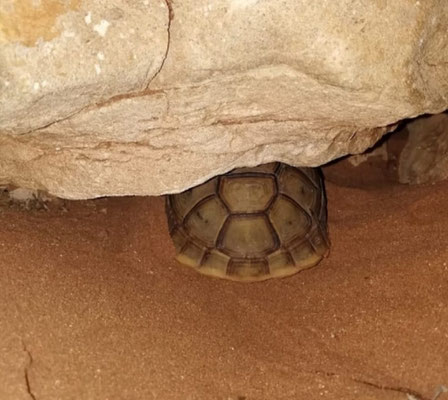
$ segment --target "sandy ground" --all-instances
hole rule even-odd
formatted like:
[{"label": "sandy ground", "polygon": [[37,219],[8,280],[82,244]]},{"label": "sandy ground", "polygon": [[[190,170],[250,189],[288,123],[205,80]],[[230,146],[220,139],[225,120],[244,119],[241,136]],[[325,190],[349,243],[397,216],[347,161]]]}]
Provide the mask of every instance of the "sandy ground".
[{"label": "sandy ground", "polygon": [[27,210],[4,206],[0,208],[0,399],[211,399],[234,400],[267,399],[337,399],[448,400],[441,386],[448,385],[448,182],[428,186],[408,187],[384,181],[347,179],[350,173],[329,168],[327,184],[329,221],[332,249],[330,257],[314,268],[285,279],[252,284],[233,283],[205,277],[173,261],[174,252],[167,231],[162,198],[112,198],[50,206],[49,210]]}]

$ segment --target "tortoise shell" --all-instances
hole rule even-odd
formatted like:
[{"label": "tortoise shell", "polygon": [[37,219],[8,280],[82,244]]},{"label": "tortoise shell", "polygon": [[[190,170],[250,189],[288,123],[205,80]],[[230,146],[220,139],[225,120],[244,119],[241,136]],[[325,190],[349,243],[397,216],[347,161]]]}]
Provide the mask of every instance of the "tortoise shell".
[{"label": "tortoise shell", "polygon": [[308,168],[297,168],[281,163],[270,163],[251,168],[238,168],[224,175],[215,177],[203,184],[181,193],[167,196],[166,208],[170,232],[176,249],[178,261],[194,268],[206,275],[240,281],[254,281],[287,276],[315,265],[327,254],[329,247],[326,224],[326,202],[322,178],[318,169]]}]

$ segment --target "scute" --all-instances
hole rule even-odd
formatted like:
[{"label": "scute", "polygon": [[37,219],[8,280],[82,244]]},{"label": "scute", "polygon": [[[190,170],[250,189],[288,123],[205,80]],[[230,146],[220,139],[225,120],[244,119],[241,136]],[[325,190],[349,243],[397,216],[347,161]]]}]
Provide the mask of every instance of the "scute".
[{"label": "scute", "polygon": [[313,184],[305,173],[301,173],[298,169],[287,166],[280,172],[278,179],[279,183],[279,191],[291,198],[306,210],[312,210],[315,205],[318,198],[317,194],[318,190]]},{"label": "scute", "polygon": [[203,242],[204,245],[208,247],[214,247],[220,231],[228,215],[225,207],[217,196],[210,197],[199,203],[195,206],[187,216],[184,224],[186,229],[191,235],[196,237]]},{"label": "scute", "polygon": [[225,277],[227,273],[227,268],[231,259],[230,257],[215,249],[206,254],[200,266],[200,272],[217,277]]},{"label": "scute", "polygon": [[250,213],[263,212],[267,207],[271,201],[276,191],[276,187],[274,178],[269,176],[236,176],[222,177],[220,184],[219,192],[222,199],[229,208],[232,213]]},{"label": "scute", "polygon": [[198,272],[215,277],[248,282],[288,276],[315,265],[328,254],[329,243],[326,225],[326,202],[321,175],[315,168],[296,168],[280,163],[271,163],[251,168],[239,168],[182,193],[168,196],[166,206],[170,231],[179,261],[184,264],[195,268]]},{"label": "scute", "polygon": [[262,260],[236,260],[230,262],[227,270],[227,274],[234,279],[243,280],[253,280],[262,277],[266,276],[269,272],[269,268],[266,261]]},{"label": "scute", "polygon": [[185,245],[183,246],[181,251],[178,256],[178,260],[182,263],[187,265],[192,266],[200,265],[204,256],[206,250],[202,246],[198,246],[198,245],[191,241],[187,241]]},{"label": "scute", "polygon": [[297,272],[297,268],[296,268],[292,257],[288,251],[282,248],[267,256],[270,273],[270,275],[274,277],[280,277],[287,276],[293,274]]},{"label": "scute", "polygon": [[306,240],[294,247],[290,249],[291,255],[296,265],[301,269],[307,268],[312,266],[316,264],[320,260],[322,256],[316,253],[312,245]]},{"label": "scute", "polygon": [[218,179],[214,178],[194,188],[192,188],[179,194],[170,197],[172,207],[176,216],[182,221],[185,217],[196,204],[207,196],[214,195],[216,191],[217,181]]},{"label": "scute", "polygon": [[218,246],[226,253],[235,257],[252,258],[257,258],[262,257],[268,252],[276,249],[278,246],[276,239],[272,232],[270,224],[265,215],[256,214],[244,216],[231,215],[228,219],[221,233],[222,238]]},{"label": "scute", "polygon": [[183,229],[184,228],[180,228],[178,229],[172,229],[171,231],[171,235],[176,252],[176,253],[180,253],[188,241],[188,238]]},{"label": "scute", "polygon": [[269,217],[281,240],[285,244],[294,238],[299,237],[304,238],[311,226],[311,220],[307,213],[298,205],[289,199],[280,195],[277,197],[269,211]]},{"label": "scute", "polygon": [[308,238],[309,236],[309,241],[314,250],[315,253],[321,256],[326,254],[330,245],[328,240],[327,237],[322,230],[322,228],[320,225],[315,227],[315,229],[310,232]]}]

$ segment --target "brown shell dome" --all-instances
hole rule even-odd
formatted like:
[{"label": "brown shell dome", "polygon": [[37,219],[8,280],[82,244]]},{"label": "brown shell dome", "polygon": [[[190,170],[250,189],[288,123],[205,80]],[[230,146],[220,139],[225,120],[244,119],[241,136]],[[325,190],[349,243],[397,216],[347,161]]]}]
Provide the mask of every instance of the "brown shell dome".
[{"label": "brown shell dome", "polygon": [[166,204],[170,233],[176,249],[178,262],[197,268],[199,272],[217,277],[242,281],[254,281],[287,276],[316,264],[327,254],[329,247],[326,224],[326,202],[322,179],[318,170],[310,168],[296,168],[280,163],[270,163],[251,168],[238,168],[226,174],[211,179],[203,184],[179,194],[167,196]]}]

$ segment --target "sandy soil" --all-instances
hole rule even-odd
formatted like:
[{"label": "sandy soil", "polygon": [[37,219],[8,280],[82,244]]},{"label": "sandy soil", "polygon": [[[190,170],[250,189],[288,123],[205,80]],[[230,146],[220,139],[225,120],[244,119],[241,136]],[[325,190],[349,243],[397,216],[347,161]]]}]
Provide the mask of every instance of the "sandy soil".
[{"label": "sandy soil", "polygon": [[446,400],[448,393],[441,393],[441,385],[448,385],[448,182],[427,186],[400,186],[384,180],[346,178],[354,176],[335,167],[328,170],[329,221],[332,249],[330,257],[314,268],[285,279],[252,284],[233,283],[204,277],[173,261],[173,250],[167,231],[162,198],[115,198],[60,204],[41,210],[2,206],[0,210],[0,399],[211,399],[234,400],[267,399],[335,399]]}]

